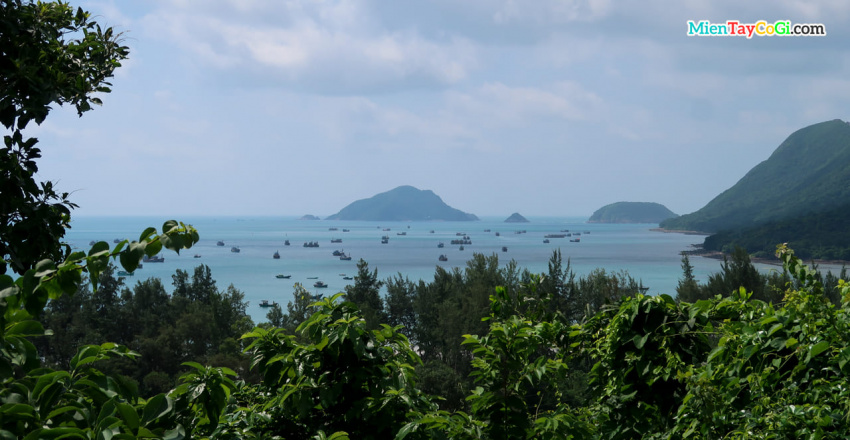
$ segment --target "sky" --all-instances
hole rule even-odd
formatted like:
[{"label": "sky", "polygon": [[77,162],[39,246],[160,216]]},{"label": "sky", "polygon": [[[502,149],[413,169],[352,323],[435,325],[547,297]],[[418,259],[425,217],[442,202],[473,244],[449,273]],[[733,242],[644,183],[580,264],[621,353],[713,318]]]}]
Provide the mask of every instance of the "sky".
[{"label": "sky", "polygon": [[[38,177],[56,182],[79,206],[74,215],[233,216],[328,216],[357,200],[403,185],[432,190],[451,206],[481,216],[583,216],[616,201],[659,202],[679,214],[691,213],[737,182],[749,169],[766,159],[794,130],[831,119],[849,120],[850,84],[850,3],[845,0],[691,0],[687,1],[651,0],[220,0],[72,1],[121,34],[131,53],[112,80],[112,93],[101,96],[104,104],[79,118],[72,108],[56,107],[41,126],[28,128],[26,134],[38,137],[43,153]],[[688,20],[716,23],[784,20],[825,25],[827,36],[688,36]]]}]

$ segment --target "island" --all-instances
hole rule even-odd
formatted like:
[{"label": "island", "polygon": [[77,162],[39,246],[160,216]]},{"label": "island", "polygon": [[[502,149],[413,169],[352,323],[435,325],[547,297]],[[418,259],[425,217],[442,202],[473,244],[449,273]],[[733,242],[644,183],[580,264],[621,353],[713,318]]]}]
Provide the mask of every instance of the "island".
[{"label": "island", "polygon": [[387,221],[478,221],[478,217],[447,205],[440,197],[430,190],[422,190],[406,185],[376,195],[367,199],[358,200],[346,206],[336,214],[325,218],[329,220]]},{"label": "island", "polygon": [[515,212],[505,220],[504,221],[504,222],[509,223],[528,223],[529,221],[519,213]]},{"label": "island", "polygon": [[320,220],[320,217],[319,217],[312,215],[308,214],[303,216],[298,220]]},{"label": "island", "polygon": [[663,205],[658,203],[648,202],[616,202],[602,207],[594,212],[587,223],[658,223],[667,219],[679,217]]}]

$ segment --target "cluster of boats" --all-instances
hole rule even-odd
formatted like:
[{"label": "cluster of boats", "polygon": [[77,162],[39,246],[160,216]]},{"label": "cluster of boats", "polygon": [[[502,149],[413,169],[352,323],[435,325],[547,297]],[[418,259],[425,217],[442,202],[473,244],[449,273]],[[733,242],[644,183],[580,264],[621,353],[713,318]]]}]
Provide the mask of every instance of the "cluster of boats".
[{"label": "cluster of boats", "polygon": [[319,243],[315,241],[312,241],[308,242],[304,242],[303,247],[308,248],[317,248],[319,247]]},{"label": "cluster of boats", "polygon": [[333,256],[337,256],[340,260],[347,261],[351,260],[352,258],[351,256],[347,255],[344,251],[340,250],[336,250],[333,252]]}]

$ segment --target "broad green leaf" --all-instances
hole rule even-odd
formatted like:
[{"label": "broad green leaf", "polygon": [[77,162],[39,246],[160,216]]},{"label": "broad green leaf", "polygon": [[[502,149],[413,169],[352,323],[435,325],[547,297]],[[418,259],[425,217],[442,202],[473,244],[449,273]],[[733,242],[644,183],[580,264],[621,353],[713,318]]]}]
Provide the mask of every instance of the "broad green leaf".
[{"label": "broad green leaf", "polygon": [[830,347],[828,341],[822,341],[810,348],[807,359],[813,358],[817,356]]}]

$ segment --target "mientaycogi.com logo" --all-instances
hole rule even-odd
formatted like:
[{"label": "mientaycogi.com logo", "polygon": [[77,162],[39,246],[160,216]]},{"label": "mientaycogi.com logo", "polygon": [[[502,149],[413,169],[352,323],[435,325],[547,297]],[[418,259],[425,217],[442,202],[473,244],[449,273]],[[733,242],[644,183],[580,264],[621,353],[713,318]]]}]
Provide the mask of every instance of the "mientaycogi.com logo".
[{"label": "mientaycogi.com logo", "polygon": [[731,20],[721,23],[712,23],[708,20],[694,21],[690,19],[687,23],[687,36],[740,36],[749,39],[754,36],[826,36],[825,24],[793,23],[789,20],[781,20],[770,23],[764,20],[753,23],[742,23],[736,20]]}]

